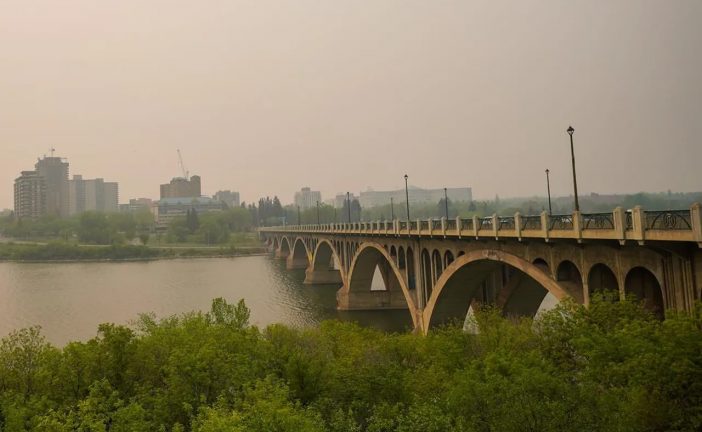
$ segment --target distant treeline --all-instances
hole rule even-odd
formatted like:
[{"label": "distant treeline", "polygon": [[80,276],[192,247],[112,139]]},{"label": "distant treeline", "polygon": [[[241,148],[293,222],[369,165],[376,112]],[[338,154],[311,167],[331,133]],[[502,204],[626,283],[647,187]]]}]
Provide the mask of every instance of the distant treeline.
[{"label": "distant treeline", "polygon": [[595,298],[589,308],[565,302],[539,320],[504,318],[496,310],[486,309],[475,313],[475,333],[464,332],[460,326],[437,329],[426,337],[413,334],[389,334],[331,320],[309,330],[276,325],[262,329],[249,325],[249,311],[241,301],[237,306],[216,298],[209,313],[191,313],[157,320],[153,315],[143,315],[132,327],[110,324],[100,324],[95,338],[57,348],[47,343],[37,327],[14,332],[0,341],[0,431],[222,432],[476,432],[507,431],[702,431],[702,322],[698,313],[672,314],[661,322],[630,301],[611,303]]},{"label": "distant treeline", "polygon": [[148,211],[134,213],[113,213],[87,212],[67,218],[47,216],[35,220],[14,218],[13,214],[0,219],[0,234],[17,239],[61,239],[65,241],[75,240],[81,243],[90,244],[121,244],[139,237],[144,244],[148,243],[153,226],[153,215]]},{"label": "distant treeline", "polygon": [[83,246],[62,242],[52,242],[44,245],[34,244],[0,243],[0,261],[53,261],[118,260],[136,260],[162,258],[193,257],[224,256],[235,256],[265,252],[265,248],[239,248],[235,247],[207,248],[161,248],[141,246],[125,245],[93,246]]},{"label": "distant treeline", "polygon": [[[625,195],[602,195],[592,194],[578,197],[581,211],[593,213],[598,212],[611,212],[617,205],[629,210],[638,204],[648,210],[688,209],[693,202],[702,202],[702,192],[698,193],[641,193]],[[456,201],[448,200],[448,218],[454,218],[458,216],[467,218],[475,216],[482,217],[494,214],[509,215],[519,212],[523,215],[536,215],[548,210],[548,200],[544,197],[500,199],[497,195],[493,200]],[[352,203],[350,221],[364,221],[391,220],[394,214],[395,219],[406,220],[407,211],[405,202],[396,202],[392,208],[390,204],[362,209],[355,199]],[[447,209],[443,199],[435,203],[419,204],[410,204],[410,216],[413,220],[445,217]],[[348,208],[337,209],[324,205],[320,207],[320,223],[346,222],[349,220]],[[572,197],[560,197],[552,199],[552,214],[570,214],[573,210],[574,201]],[[317,222],[317,208],[300,211],[300,220],[302,224],[313,224]],[[287,224],[297,224],[297,209],[289,206],[284,208]]]}]

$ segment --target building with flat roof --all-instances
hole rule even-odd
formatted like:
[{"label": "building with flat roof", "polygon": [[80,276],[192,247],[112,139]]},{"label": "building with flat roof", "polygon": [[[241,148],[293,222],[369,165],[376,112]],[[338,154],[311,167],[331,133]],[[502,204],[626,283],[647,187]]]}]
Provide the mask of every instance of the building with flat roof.
[{"label": "building with flat roof", "polygon": [[321,191],[313,191],[308,187],[303,187],[300,191],[296,192],[294,196],[294,204],[304,210],[305,209],[311,208],[316,206],[318,201],[321,203]]},{"label": "building with flat roof", "polygon": [[85,179],[80,175],[74,175],[68,183],[69,209],[69,215],[79,214],[86,211],[115,212],[119,210],[119,190],[117,182],[105,182],[103,178],[91,179]]},{"label": "building with flat roof", "polygon": [[223,191],[218,191],[213,197],[214,199],[222,202],[226,204],[231,208],[240,206],[240,196],[239,192],[227,190]]},{"label": "building with flat roof", "polygon": [[[390,191],[370,191],[360,192],[359,202],[363,208],[368,208],[390,204],[391,197],[395,203],[403,203],[407,201],[405,189]],[[444,198],[444,189],[424,189],[416,187],[410,187],[408,192],[410,204],[433,204],[437,203]],[[461,188],[447,188],[446,192],[449,200],[455,202],[464,201],[468,202],[472,201],[472,189],[469,187]]]},{"label": "building with flat roof", "polygon": [[20,218],[37,219],[46,214],[46,186],[44,177],[40,175],[37,171],[22,171],[20,177],[15,179],[14,188],[14,205],[15,217]]},{"label": "building with flat roof", "polygon": [[189,209],[195,210],[199,214],[214,212],[221,212],[223,208],[222,202],[208,197],[179,197],[177,198],[163,198],[154,204],[154,215],[157,223],[157,227],[164,228],[168,226],[172,220],[178,217],[185,217]]},{"label": "building with flat roof", "polygon": [[136,213],[144,211],[151,211],[154,204],[153,200],[149,198],[131,198],[128,203],[118,205],[121,212]]},{"label": "building with flat roof", "polygon": [[69,174],[69,164],[64,158],[58,157],[45,157],[39,159],[35,165],[35,171],[44,178],[45,186],[45,190],[46,214],[57,216],[67,216],[69,208],[68,178]]},{"label": "building with flat roof", "polygon": [[[337,194],[333,200],[333,204],[332,205],[336,208],[343,208],[347,199],[347,195],[348,194],[345,193],[341,194]],[[358,200],[358,196],[352,193],[350,193],[348,198],[353,202],[354,200]]]},{"label": "building with flat roof", "polygon": [[201,197],[201,177],[196,175],[189,178],[189,179],[182,177],[173,178],[168,184],[162,184],[160,187],[160,199],[169,198],[184,198]]}]

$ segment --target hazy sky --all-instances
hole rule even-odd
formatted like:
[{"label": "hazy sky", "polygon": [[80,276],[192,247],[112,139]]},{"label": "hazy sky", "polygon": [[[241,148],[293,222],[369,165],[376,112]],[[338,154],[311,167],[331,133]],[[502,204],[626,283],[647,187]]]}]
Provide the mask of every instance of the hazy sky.
[{"label": "hazy sky", "polygon": [[700,191],[702,185],[702,1],[593,1],[291,0],[287,1],[75,0],[0,0],[0,207],[12,207],[12,183],[22,169],[31,169],[37,157],[55,146],[58,155],[69,158],[71,173],[119,181],[122,203],[132,197],[158,197],[159,185],[180,173],[175,149],[180,148],[191,173],[203,176],[203,193],[211,194],[220,189],[239,190],[246,201],[277,193],[287,203],[302,185],[321,190],[325,199],[338,192],[402,187],[405,172],[413,185],[429,187],[473,186],[476,198],[545,195],[544,168],[551,168],[553,194],[568,194],[572,188],[569,142],[565,129],[573,124],[581,192]]}]

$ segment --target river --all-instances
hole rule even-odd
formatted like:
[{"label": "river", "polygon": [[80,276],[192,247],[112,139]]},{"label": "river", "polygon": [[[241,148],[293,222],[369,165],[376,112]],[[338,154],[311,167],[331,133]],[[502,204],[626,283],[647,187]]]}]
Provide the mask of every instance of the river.
[{"label": "river", "polygon": [[273,323],[282,323],[294,326],[314,326],[326,319],[338,319],[354,321],[386,330],[401,331],[411,327],[411,319],[407,311],[337,311],[335,296],[337,287],[325,285],[311,286],[303,285],[304,271],[287,271],[283,261],[266,256],[251,257],[111,263],[0,263],[0,338],[19,328],[39,325],[49,341],[59,347],[72,340],[87,340],[95,336],[98,324],[105,322],[128,324],[142,313],[152,312],[161,317],[197,310],[208,311],[213,298],[222,297],[231,303],[243,298],[251,311],[252,324],[263,326]]}]

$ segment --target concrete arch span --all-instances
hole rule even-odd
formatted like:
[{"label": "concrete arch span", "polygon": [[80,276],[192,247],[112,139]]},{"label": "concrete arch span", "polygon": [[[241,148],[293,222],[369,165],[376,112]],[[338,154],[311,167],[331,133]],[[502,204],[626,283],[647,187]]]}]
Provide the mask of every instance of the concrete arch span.
[{"label": "concrete arch span", "polygon": [[341,257],[333,243],[323,239],[318,241],[312,256],[311,266],[307,267],[304,284],[342,284],[346,277]]},{"label": "concrete arch span", "polygon": [[301,237],[296,238],[291,252],[288,256],[286,265],[287,269],[305,269],[309,266],[311,254],[309,252],[307,244]]},{"label": "concrete arch span", "polygon": [[[421,328],[421,315],[416,306],[413,293],[407,287],[403,274],[399,269],[386,249],[380,244],[372,242],[361,243],[353,258],[344,287],[337,294],[337,304],[339,309],[366,309],[370,310],[383,309],[408,309],[415,329]],[[386,289],[382,291],[371,291],[371,287],[376,268],[380,270]]]},{"label": "concrete arch span", "polygon": [[278,246],[275,253],[276,258],[287,259],[292,249],[290,243],[290,242],[286,236],[281,236],[278,242]]},{"label": "concrete arch span", "polygon": [[432,327],[456,320],[464,320],[473,301],[494,303],[507,314],[534,314],[545,297],[549,292],[559,301],[570,296],[565,289],[540,267],[522,258],[507,252],[499,250],[488,249],[470,251],[456,258],[440,276],[424,309],[422,320],[422,331],[426,334]]}]

